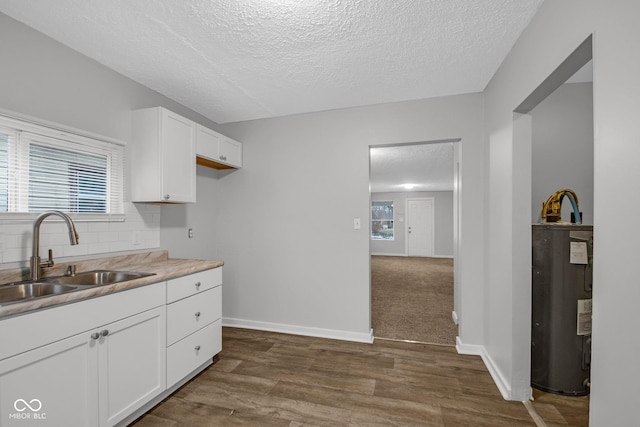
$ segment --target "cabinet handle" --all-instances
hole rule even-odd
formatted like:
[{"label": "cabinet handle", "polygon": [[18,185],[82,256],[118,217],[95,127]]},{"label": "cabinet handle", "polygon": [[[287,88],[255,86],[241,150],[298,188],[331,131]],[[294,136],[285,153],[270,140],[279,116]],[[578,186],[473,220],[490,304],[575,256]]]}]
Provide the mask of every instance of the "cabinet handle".
[{"label": "cabinet handle", "polygon": [[201,282],[197,282],[196,281],[195,286],[198,291],[201,285]]},{"label": "cabinet handle", "polygon": [[226,156],[220,155],[219,158],[224,161],[228,160],[227,159]]},{"label": "cabinet handle", "polygon": [[195,348],[196,351],[199,351],[201,347],[200,345],[196,345]]},{"label": "cabinet handle", "polygon": [[92,340],[96,340],[99,339],[100,335],[99,333],[95,332],[93,333],[92,333],[90,337],[91,337]]},{"label": "cabinet handle", "polygon": [[197,319],[200,317],[201,313],[199,311],[195,313],[196,320]]},{"label": "cabinet handle", "polygon": [[167,195],[164,195],[164,200],[168,200],[170,199],[170,195],[169,194],[165,194]]},{"label": "cabinet handle", "polygon": [[100,333],[100,335],[104,337],[108,335],[109,333],[109,331],[105,329],[106,330],[102,330]]}]

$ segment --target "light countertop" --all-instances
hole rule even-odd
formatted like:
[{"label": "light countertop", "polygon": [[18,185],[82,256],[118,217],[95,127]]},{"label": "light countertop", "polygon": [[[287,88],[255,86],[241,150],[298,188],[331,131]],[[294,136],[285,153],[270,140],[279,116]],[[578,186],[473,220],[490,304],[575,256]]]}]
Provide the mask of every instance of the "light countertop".
[{"label": "light countertop", "polygon": [[[224,261],[200,260],[169,258],[167,251],[156,251],[152,252],[92,259],[57,264],[53,267],[43,269],[44,278],[63,275],[68,265],[76,265],[76,273],[95,270],[110,270],[127,271],[143,273],[155,273],[152,275],[118,283],[96,286],[57,295],[46,296],[15,303],[0,303],[0,319],[10,316],[54,306],[65,304],[163,281],[222,266]],[[9,270],[0,270],[0,284],[18,281],[27,279],[28,271],[24,269],[11,269]]]}]

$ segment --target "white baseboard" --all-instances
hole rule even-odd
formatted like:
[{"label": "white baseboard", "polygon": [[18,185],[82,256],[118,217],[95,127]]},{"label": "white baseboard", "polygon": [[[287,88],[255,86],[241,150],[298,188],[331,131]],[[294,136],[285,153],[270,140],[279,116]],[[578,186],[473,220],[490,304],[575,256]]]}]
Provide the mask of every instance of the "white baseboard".
[{"label": "white baseboard", "polygon": [[459,319],[457,314],[455,310],[453,311],[452,312],[452,318],[453,322],[457,325],[459,324]]},{"label": "white baseboard", "polygon": [[508,383],[502,375],[493,360],[488,354],[484,346],[480,345],[471,345],[462,343],[459,336],[456,339],[456,349],[459,354],[476,355],[481,357],[490,374],[501,394],[505,400],[511,400],[512,393],[511,392],[511,388]]},{"label": "white baseboard", "polygon": [[[391,256],[402,257],[406,257],[409,255],[402,253],[404,254],[392,253],[370,253],[370,255],[375,256]],[[433,255],[428,258],[448,258],[453,259],[453,255]]]},{"label": "white baseboard", "polygon": [[336,330],[281,324],[240,319],[230,318],[222,318],[222,326],[250,329],[298,335],[324,338],[366,343],[374,343],[373,330],[371,329],[369,333],[360,333],[348,331]]}]

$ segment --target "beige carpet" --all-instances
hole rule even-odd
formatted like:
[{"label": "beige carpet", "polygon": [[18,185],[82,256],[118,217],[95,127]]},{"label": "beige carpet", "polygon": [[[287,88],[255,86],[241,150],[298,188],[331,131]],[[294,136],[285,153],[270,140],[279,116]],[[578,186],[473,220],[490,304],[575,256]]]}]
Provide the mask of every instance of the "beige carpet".
[{"label": "beige carpet", "polygon": [[448,258],[402,257],[372,256],[371,266],[372,288],[372,325],[375,337],[451,345],[455,345],[455,338],[457,334],[457,326],[452,322],[453,299],[453,260]]}]

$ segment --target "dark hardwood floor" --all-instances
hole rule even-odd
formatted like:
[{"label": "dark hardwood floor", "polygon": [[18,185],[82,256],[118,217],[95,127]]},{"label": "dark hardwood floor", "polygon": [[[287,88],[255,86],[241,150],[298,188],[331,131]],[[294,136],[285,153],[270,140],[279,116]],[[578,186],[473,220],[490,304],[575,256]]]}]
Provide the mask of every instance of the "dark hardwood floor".
[{"label": "dark hardwood floor", "polygon": [[[138,420],[134,426],[303,426],[307,425],[374,426],[536,426],[523,403],[503,400],[480,357],[458,355],[453,347],[377,340],[373,345],[223,327],[223,350],[214,364]],[[551,411],[555,406],[552,402],[544,402],[546,412],[553,412],[553,425],[582,425],[577,418],[564,419],[562,410]]]}]

